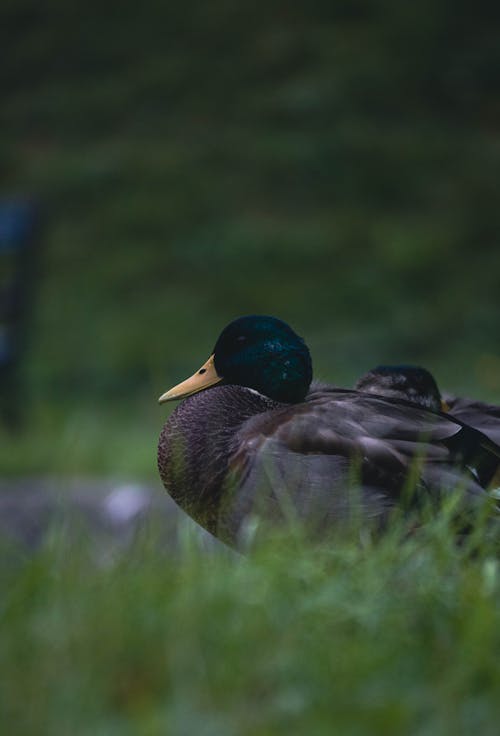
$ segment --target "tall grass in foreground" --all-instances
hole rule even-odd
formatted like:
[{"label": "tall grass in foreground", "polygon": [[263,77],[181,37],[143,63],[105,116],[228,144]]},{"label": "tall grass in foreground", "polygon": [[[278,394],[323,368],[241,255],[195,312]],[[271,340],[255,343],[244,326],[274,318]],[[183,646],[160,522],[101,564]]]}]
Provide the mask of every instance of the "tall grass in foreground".
[{"label": "tall grass in foreground", "polygon": [[4,556],[1,585],[1,710],[5,733],[60,736],[84,734],[230,736],[252,734],[469,734],[472,729],[483,734],[497,734],[500,718],[500,572],[494,544],[482,541],[483,529],[472,542],[458,545],[445,514],[409,537],[400,525],[380,540],[355,535],[322,545],[305,542],[298,533],[274,535],[243,557],[221,547],[209,554],[203,552],[191,527],[182,529],[179,553],[168,556],[159,551],[154,530],[145,531],[134,547],[113,562],[97,560],[90,545],[56,533],[35,557]]}]

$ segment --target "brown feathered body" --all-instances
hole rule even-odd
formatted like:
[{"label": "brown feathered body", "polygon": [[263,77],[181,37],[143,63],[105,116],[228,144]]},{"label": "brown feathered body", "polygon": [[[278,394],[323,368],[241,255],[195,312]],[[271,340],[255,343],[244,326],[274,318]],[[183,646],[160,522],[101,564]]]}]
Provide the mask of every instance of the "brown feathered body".
[{"label": "brown feathered body", "polygon": [[327,530],[355,515],[378,525],[384,525],[393,509],[402,503],[410,486],[415,504],[423,500],[438,502],[443,494],[461,487],[467,504],[474,506],[485,498],[485,489],[498,469],[498,452],[482,434],[445,415],[433,413],[406,403],[314,384],[301,404],[281,404],[242,386],[219,385],[185,398],[170,416],[161,433],[158,451],[158,462],[161,478],[169,494],[190,516],[216,536],[229,544],[237,545],[246,521],[256,515],[268,521],[296,518]]}]

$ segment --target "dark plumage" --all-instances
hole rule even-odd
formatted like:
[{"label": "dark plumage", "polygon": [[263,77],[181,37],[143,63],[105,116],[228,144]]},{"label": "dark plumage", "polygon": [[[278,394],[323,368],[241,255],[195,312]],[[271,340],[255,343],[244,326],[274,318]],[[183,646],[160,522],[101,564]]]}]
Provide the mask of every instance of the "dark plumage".
[{"label": "dark plumage", "polygon": [[449,414],[463,422],[475,428],[480,431],[492,440],[495,444],[500,445],[500,406],[467,398],[445,393],[443,398]]},{"label": "dark plumage", "polygon": [[360,378],[355,385],[355,389],[364,393],[368,393],[394,399],[405,400],[432,411],[439,411],[443,408],[440,393],[436,382],[431,373],[422,367],[407,365],[386,366],[382,365],[371,370]]},{"label": "dark plumage", "polygon": [[446,393],[443,397],[433,376],[429,371],[422,367],[407,365],[396,365],[394,366],[378,366],[361,377],[356,384],[356,390],[393,399],[405,400],[422,407],[437,411],[445,411],[460,421],[471,426],[485,434],[496,444],[500,445],[500,406],[479,401]]},{"label": "dark plumage", "polygon": [[254,513],[272,520],[294,515],[308,523],[328,529],[355,514],[382,526],[393,508],[401,503],[409,477],[416,487],[412,502],[438,501],[441,495],[462,486],[468,504],[474,506],[487,497],[483,490],[491,481],[499,466],[500,451],[480,433],[444,415],[383,398],[324,386],[310,388],[311,370],[309,351],[301,339],[284,323],[269,317],[250,316],[235,321],[224,330],[209,361],[194,376],[162,396],[161,401],[188,396],[170,416],[161,433],[158,456],[160,475],[167,490],[182,508],[209,531],[230,544],[237,544],[244,521]]}]

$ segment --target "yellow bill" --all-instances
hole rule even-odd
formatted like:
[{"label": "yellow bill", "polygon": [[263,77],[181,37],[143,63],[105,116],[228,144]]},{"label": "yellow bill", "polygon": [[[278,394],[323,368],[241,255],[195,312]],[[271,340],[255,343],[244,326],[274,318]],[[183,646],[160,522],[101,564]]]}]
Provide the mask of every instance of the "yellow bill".
[{"label": "yellow bill", "polygon": [[196,393],[221,381],[222,377],[217,374],[214,363],[214,355],[212,354],[203,366],[197,372],[187,379],[170,389],[159,398],[159,403],[163,403],[173,400],[181,399]]}]

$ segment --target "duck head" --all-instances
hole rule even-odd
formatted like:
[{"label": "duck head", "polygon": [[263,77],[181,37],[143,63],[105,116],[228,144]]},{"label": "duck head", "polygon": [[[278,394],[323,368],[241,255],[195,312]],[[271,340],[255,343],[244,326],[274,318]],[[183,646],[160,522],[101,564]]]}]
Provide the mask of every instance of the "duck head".
[{"label": "duck head", "polygon": [[212,354],[203,366],[192,376],[163,394],[159,399],[159,403],[184,398],[219,383],[241,386],[252,389],[276,401],[288,403],[298,403],[305,398],[312,379],[312,365],[309,351],[303,340],[284,322],[271,316],[249,315],[234,320],[221,333],[216,343]]},{"label": "duck head", "polygon": [[408,401],[433,411],[447,411],[448,407],[442,399],[438,386],[432,374],[426,369],[419,366],[407,365],[382,365],[373,369],[361,377],[355,385],[356,390]]}]

